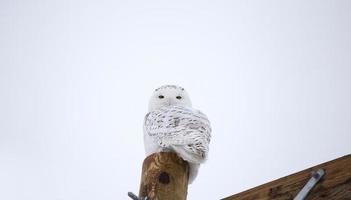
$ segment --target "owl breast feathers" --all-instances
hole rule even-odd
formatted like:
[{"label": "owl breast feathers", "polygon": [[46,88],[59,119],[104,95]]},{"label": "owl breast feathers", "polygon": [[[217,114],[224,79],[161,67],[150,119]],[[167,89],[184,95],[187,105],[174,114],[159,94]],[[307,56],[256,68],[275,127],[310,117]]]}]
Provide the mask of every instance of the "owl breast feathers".
[{"label": "owl breast feathers", "polygon": [[194,164],[199,164],[205,161],[207,157],[211,135],[211,131],[210,122],[204,114],[197,110],[189,107],[179,106],[165,106],[150,112],[145,116],[144,127],[144,134],[146,153],[149,154],[161,151],[165,151],[169,150],[174,151],[185,160]]}]

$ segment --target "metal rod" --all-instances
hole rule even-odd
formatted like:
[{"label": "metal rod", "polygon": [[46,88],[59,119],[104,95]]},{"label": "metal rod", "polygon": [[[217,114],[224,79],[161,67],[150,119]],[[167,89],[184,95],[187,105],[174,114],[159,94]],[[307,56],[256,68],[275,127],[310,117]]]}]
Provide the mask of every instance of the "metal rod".
[{"label": "metal rod", "polygon": [[304,200],[308,194],[309,192],[317,183],[325,173],[326,172],[322,169],[318,169],[317,171],[312,174],[312,176],[306,184],[293,200]]},{"label": "metal rod", "polygon": [[128,195],[131,199],[136,200],[151,200],[147,197],[140,197],[140,198],[133,193],[132,192],[128,192]]}]

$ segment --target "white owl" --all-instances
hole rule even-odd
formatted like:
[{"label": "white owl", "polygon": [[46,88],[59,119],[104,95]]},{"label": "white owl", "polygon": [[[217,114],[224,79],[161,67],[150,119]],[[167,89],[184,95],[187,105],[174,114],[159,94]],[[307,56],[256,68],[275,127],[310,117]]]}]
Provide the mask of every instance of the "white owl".
[{"label": "white owl", "polygon": [[189,183],[192,183],[196,176],[200,165],[202,163],[206,160],[208,154],[211,135],[211,130],[210,123],[206,116],[201,112],[191,107],[191,101],[186,91],[181,87],[173,85],[165,85],[155,90],[149,102],[149,111],[145,117],[144,124],[144,142],[146,154],[147,155],[158,152],[171,151],[175,152],[182,158],[188,162],[190,167],[189,178]]}]

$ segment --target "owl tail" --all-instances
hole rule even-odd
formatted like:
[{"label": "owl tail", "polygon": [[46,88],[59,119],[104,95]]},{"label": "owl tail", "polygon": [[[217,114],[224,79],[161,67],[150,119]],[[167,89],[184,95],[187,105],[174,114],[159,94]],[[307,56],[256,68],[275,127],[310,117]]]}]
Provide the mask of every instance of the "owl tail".
[{"label": "owl tail", "polygon": [[200,165],[198,164],[189,163],[189,179],[188,183],[191,184],[192,184],[195,179],[197,176]]}]

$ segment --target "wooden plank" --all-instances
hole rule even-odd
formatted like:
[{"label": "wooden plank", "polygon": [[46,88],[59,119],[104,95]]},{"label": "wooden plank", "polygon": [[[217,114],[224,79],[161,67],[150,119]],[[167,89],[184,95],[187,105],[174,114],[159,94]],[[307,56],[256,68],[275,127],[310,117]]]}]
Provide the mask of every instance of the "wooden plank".
[{"label": "wooden plank", "polygon": [[179,157],[178,157],[176,153],[170,152],[161,152],[159,153],[155,153],[149,156],[145,159],[143,163],[141,181],[139,193],[139,197],[148,197],[154,200],[186,200],[187,195],[188,183],[189,167],[188,163]]},{"label": "wooden plank", "polygon": [[309,180],[313,171],[315,171],[321,168],[325,170],[325,174],[315,187],[310,192],[306,199],[307,200],[351,200],[351,154],[319,165],[318,165],[302,171],[279,179],[262,185],[237,194],[223,199],[221,200],[292,200]]}]

